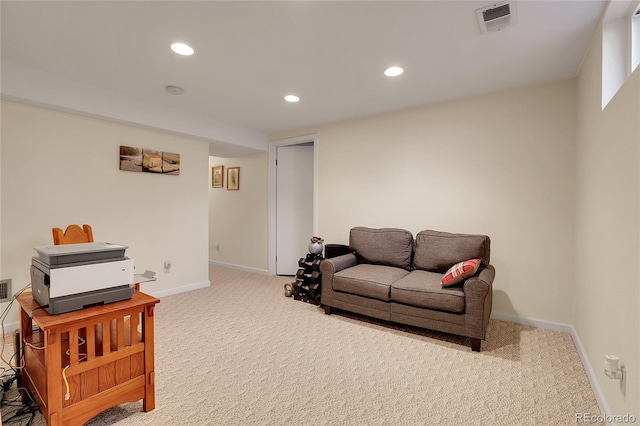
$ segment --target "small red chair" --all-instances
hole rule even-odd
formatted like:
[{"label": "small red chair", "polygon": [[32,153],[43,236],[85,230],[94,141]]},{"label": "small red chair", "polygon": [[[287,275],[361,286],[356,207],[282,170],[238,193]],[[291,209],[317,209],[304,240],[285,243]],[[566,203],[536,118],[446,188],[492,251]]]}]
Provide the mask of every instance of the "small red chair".
[{"label": "small red chair", "polygon": [[82,243],[94,242],[92,230],[91,226],[84,223],[81,229],[78,225],[73,224],[68,226],[64,232],[59,228],[52,228],[54,244],[55,245]]}]

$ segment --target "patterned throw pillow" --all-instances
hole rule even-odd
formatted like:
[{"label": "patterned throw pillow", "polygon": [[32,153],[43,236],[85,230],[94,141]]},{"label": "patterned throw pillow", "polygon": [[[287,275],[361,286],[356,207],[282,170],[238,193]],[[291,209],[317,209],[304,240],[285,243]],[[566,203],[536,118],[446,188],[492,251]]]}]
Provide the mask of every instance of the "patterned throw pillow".
[{"label": "patterned throw pillow", "polygon": [[441,281],[442,286],[450,286],[454,285],[458,283],[464,279],[474,275],[479,268],[482,259],[472,259],[466,261],[460,262],[454,265],[446,272]]}]

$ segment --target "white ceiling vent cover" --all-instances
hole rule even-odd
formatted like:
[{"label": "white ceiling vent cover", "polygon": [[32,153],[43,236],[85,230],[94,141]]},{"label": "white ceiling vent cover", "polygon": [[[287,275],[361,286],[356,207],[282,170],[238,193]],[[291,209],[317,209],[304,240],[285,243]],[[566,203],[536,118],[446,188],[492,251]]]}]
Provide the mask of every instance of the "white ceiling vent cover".
[{"label": "white ceiling vent cover", "polygon": [[482,34],[500,31],[517,23],[517,16],[515,2],[504,2],[498,3],[476,10],[476,12]]}]

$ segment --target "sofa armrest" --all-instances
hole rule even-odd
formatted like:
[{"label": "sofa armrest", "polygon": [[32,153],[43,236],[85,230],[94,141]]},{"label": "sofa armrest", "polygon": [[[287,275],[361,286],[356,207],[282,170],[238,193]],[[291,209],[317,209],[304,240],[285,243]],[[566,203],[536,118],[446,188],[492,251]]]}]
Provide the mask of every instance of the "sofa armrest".
[{"label": "sofa armrest", "polygon": [[465,314],[469,315],[469,321],[468,326],[478,338],[484,339],[492,310],[492,287],[495,275],[495,268],[491,265],[487,265],[487,267],[481,270],[475,275],[466,280],[463,286],[465,297]]},{"label": "sofa armrest", "polygon": [[335,273],[356,265],[357,261],[355,254],[350,253],[343,255],[323,260],[320,265],[321,279],[321,303],[324,307],[326,313],[330,313],[334,302],[334,298],[333,281]]},{"label": "sofa armrest", "polygon": [[328,259],[323,260],[320,265],[321,273],[328,276],[347,268],[357,265],[357,259],[354,253],[347,254]]},{"label": "sofa armrest", "polygon": [[495,268],[491,265],[488,266],[479,270],[476,274],[465,281],[463,286],[466,297],[475,295],[480,296],[484,298],[488,292],[492,290],[492,285],[495,275]]}]

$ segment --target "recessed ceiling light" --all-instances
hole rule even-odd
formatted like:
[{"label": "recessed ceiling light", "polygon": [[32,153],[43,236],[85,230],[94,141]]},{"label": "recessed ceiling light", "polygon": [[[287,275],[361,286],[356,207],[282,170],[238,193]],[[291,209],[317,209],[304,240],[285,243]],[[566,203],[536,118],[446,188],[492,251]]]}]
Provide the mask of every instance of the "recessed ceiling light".
[{"label": "recessed ceiling light", "polygon": [[174,43],[171,45],[171,49],[176,53],[182,55],[189,56],[194,54],[194,49],[188,45],[183,43]]},{"label": "recessed ceiling light", "polygon": [[391,77],[395,77],[400,75],[405,71],[400,67],[396,66],[392,66],[392,67],[387,68],[384,73],[387,76]]},{"label": "recessed ceiling light", "polygon": [[283,98],[288,102],[294,103],[299,101],[300,99],[298,96],[294,95],[288,95]]}]

